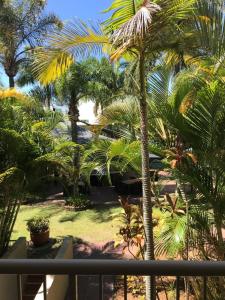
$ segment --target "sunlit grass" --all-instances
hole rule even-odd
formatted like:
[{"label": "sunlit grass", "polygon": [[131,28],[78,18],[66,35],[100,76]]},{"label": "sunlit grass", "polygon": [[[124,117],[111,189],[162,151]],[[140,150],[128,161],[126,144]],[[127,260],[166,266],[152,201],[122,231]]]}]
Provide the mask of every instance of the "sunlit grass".
[{"label": "sunlit grass", "polygon": [[121,212],[121,207],[98,207],[84,211],[77,212],[73,211],[68,211],[56,205],[50,205],[48,206],[22,206],[19,213],[13,232],[12,239],[16,239],[21,236],[25,236],[29,241],[29,233],[26,228],[26,222],[31,218],[39,216],[50,218],[50,233],[51,237],[56,237],[61,238],[67,236],[71,236],[79,238],[92,243],[107,242],[115,239],[115,236],[118,231],[118,223],[113,220],[112,215]]}]

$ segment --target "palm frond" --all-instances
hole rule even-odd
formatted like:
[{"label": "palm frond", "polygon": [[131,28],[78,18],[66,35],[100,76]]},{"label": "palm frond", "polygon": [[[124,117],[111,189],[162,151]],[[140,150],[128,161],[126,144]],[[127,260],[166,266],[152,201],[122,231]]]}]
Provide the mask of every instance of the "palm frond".
[{"label": "palm frond", "polygon": [[79,20],[75,20],[74,22],[70,22],[65,25],[61,31],[58,31],[52,34],[48,38],[49,44],[49,48],[46,49],[40,48],[34,53],[35,62],[34,63],[33,68],[35,76],[43,83],[49,83],[57,78],[61,75],[67,70],[74,60],[79,60],[77,59],[87,57],[90,55],[95,55],[100,53],[103,46],[104,45],[108,44],[108,38],[104,36],[99,25],[87,24]]},{"label": "palm frond", "polygon": [[147,32],[150,28],[151,22],[152,24],[152,19],[155,14],[161,10],[160,6],[152,2],[148,1],[143,1],[143,3],[132,17],[125,23],[122,26],[118,27],[112,35],[112,41],[116,44],[118,40],[124,39],[125,42],[130,40],[131,38],[135,39],[139,39],[144,37]]},{"label": "palm frond", "polygon": [[59,48],[63,51],[70,52],[76,57],[85,57],[91,54],[97,54],[101,53],[102,46],[109,43],[108,37],[104,35],[101,28],[99,24],[87,23],[87,24],[80,20],[76,20],[66,23],[63,29],[56,33],[49,36],[49,41],[50,45],[54,48]]},{"label": "palm frond", "polygon": [[[137,48],[147,49],[147,48],[151,49],[151,52],[168,47],[169,42],[168,39],[170,37],[169,30],[174,36],[174,32],[179,31],[179,27],[178,24],[179,20],[187,18],[193,10],[193,5],[196,0],[187,1],[183,0],[165,1],[158,1],[157,4],[146,0],[138,8],[135,14],[125,23],[112,32],[111,39],[113,45],[116,49],[111,56],[111,60],[116,60],[122,56],[126,51],[130,51]],[[159,35],[159,30],[160,32],[160,38]]]},{"label": "palm frond", "polygon": [[196,8],[195,25],[198,32],[198,38],[199,36],[201,46],[204,51],[210,55],[220,57],[224,55],[225,37],[225,30],[224,7],[224,1],[222,0],[209,1],[205,0],[198,0],[196,4]]},{"label": "palm frond", "polygon": [[88,151],[85,151],[85,157],[84,161],[90,161],[95,163],[96,170],[101,174],[101,172],[106,172],[108,177],[109,182],[111,183],[111,179],[110,174],[112,170],[121,172],[121,173],[125,172],[128,168],[132,168],[139,173],[141,169],[141,158],[140,145],[139,141],[135,141],[130,143],[123,139],[119,139],[112,141],[104,140],[100,140],[94,143]]},{"label": "palm frond", "polygon": [[73,62],[73,56],[70,54],[59,49],[47,48],[37,48],[35,51],[35,59],[33,65],[33,72],[35,77],[43,84],[48,84],[54,81],[70,67]]},{"label": "palm frond", "polygon": [[138,9],[143,2],[143,0],[114,0],[112,4],[109,8],[104,11],[105,13],[112,12],[113,12],[110,18],[103,23],[105,30],[107,34],[111,34],[112,32],[131,19],[136,13]]},{"label": "palm frond", "polygon": [[179,255],[181,255],[185,248],[186,230],[187,230],[186,225],[186,216],[175,216],[173,219],[170,215],[169,218],[166,214],[164,221],[161,225],[157,234],[156,239],[156,244],[155,248],[157,256],[164,255],[165,255],[169,257],[173,257]]},{"label": "palm frond", "polygon": [[[125,138],[129,136],[130,136],[131,139],[135,139],[139,126],[139,120],[138,116],[139,112],[138,106],[136,100],[133,98],[129,98],[129,97],[123,100],[119,100],[114,102],[105,109],[103,113],[98,119],[99,124],[103,125],[104,126],[113,125],[115,134]],[[127,133],[125,137],[124,134]]]}]

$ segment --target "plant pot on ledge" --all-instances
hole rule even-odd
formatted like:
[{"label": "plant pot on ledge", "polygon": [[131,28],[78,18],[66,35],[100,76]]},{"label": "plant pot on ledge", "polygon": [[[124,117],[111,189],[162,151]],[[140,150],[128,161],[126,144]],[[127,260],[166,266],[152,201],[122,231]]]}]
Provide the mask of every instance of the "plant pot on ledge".
[{"label": "plant pot on ledge", "polygon": [[49,230],[46,230],[48,231],[37,233],[32,233],[31,231],[30,236],[32,242],[35,247],[39,247],[45,245],[47,242],[48,244],[49,238]]},{"label": "plant pot on ledge", "polygon": [[27,228],[30,233],[31,241],[32,241],[34,246],[37,247],[39,247],[45,245],[49,240],[49,220],[45,218],[32,218],[34,219],[30,219],[27,223]]}]

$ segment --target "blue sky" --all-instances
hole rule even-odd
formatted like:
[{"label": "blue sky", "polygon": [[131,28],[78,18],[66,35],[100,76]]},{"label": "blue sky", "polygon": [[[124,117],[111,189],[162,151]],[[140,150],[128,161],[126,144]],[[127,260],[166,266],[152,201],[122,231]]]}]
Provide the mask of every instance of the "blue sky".
[{"label": "blue sky", "polygon": [[80,18],[84,20],[101,20],[104,18],[104,14],[101,13],[103,10],[109,7],[112,1],[110,0],[96,0],[98,1],[92,0],[58,0],[48,0],[48,8],[47,6],[48,11],[54,12],[60,17],[65,20],[72,19],[76,17]]}]

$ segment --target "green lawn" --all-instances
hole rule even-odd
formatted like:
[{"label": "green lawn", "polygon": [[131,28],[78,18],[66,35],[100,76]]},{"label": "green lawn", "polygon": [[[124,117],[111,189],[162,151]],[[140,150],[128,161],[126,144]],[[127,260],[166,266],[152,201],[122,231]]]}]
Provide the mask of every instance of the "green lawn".
[{"label": "green lawn", "polygon": [[61,207],[54,205],[47,206],[21,206],[19,214],[14,229],[12,237],[13,240],[21,236],[25,236],[29,240],[29,233],[26,229],[26,221],[35,216],[50,217],[50,233],[51,237],[56,237],[61,238],[69,235],[75,237],[80,238],[86,241],[94,243],[107,242],[115,239],[115,236],[118,231],[118,223],[113,219],[112,215],[121,211],[121,207],[100,207],[78,212],[68,211]]}]

